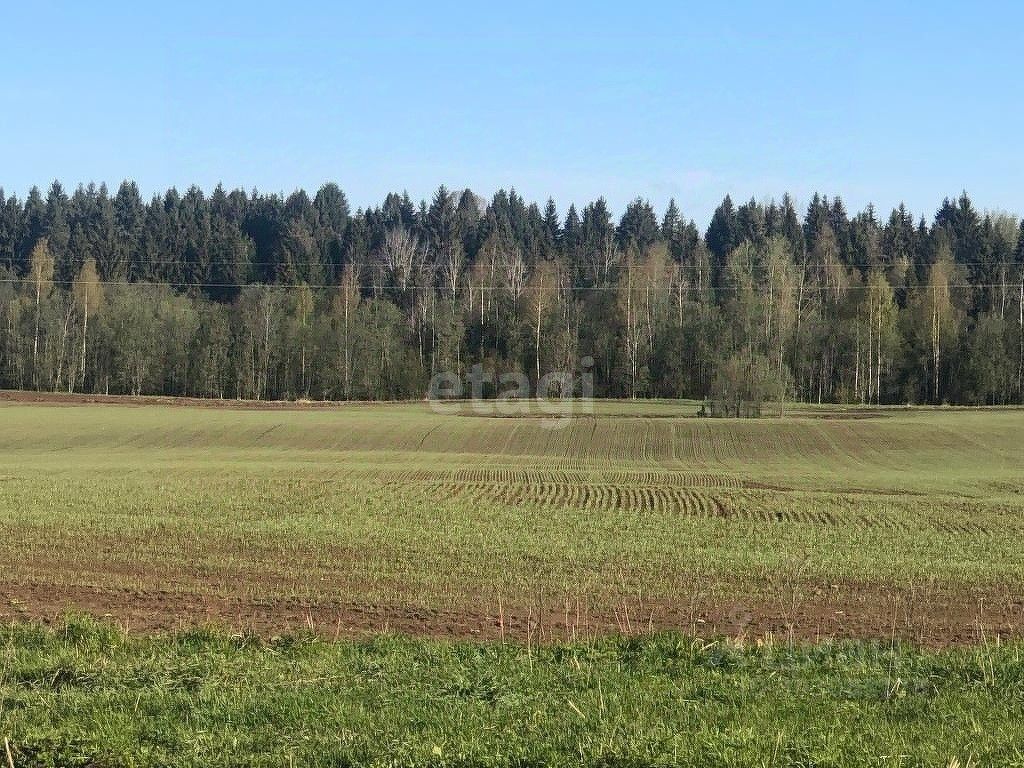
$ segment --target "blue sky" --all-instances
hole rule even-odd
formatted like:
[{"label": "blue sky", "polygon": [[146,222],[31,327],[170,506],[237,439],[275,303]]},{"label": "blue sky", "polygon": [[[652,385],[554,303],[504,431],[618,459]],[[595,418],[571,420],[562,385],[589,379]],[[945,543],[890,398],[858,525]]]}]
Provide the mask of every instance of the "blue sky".
[{"label": "blue sky", "polygon": [[703,226],[725,192],[739,199],[776,197],[788,189],[803,205],[815,190],[841,194],[852,212],[871,202],[886,210],[902,200],[930,217],[943,197],[967,189],[979,207],[1024,212],[1024,12],[1018,4],[888,3],[683,4],[639,1],[603,4],[467,3],[162,3],[157,10],[134,3],[7,4],[0,33],[0,187],[23,196],[32,183],[136,180],[146,195],[172,185],[235,186],[285,192],[337,180],[355,207],[378,203],[387,191],[407,189],[415,199],[428,197],[440,183],[490,196],[496,188],[513,186],[529,199],[555,198],[561,210],[604,194],[617,212],[635,195],[650,199],[660,210],[671,196]]}]

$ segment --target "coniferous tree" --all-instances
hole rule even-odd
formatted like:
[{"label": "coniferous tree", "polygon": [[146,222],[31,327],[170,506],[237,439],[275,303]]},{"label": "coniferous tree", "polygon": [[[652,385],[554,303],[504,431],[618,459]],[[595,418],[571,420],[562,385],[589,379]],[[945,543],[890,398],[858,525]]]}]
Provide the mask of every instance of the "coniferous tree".
[{"label": "coniferous tree", "polygon": [[[379,397],[418,391],[438,368],[480,362],[497,372],[577,365],[581,355],[595,356],[598,395],[708,396],[724,365],[757,377],[770,370],[788,397],[823,401],[1008,403],[1024,398],[1024,237],[1018,220],[1000,213],[979,214],[966,194],[942,202],[932,222],[915,220],[903,204],[880,222],[872,206],[849,216],[840,198],[815,195],[801,223],[791,198],[733,206],[728,198],[719,206],[704,238],[671,200],[659,221],[649,203],[637,198],[615,220],[604,198],[567,211],[563,224],[552,199],[541,207],[510,189],[485,203],[469,191],[438,193],[418,210],[407,194],[390,194],[381,205],[352,212],[337,185],[324,185],[312,200],[301,189],[286,197],[239,190],[167,190],[144,204],[134,183],[124,181],[111,196],[104,185],[79,185],[69,197],[57,183],[44,195],[34,187],[23,201],[0,193],[0,386],[248,397]],[[340,313],[331,286],[344,279],[348,313]]]},{"label": "coniferous tree", "polygon": [[555,202],[552,198],[548,198],[545,207],[543,217],[543,242],[545,259],[550,260],[556,258],[560,252],[562,236],[562,230]]},{"label": "coniferous tree", "polygon": [[715,211],[705,237],[706,242],[716,265],[724,265],[726,257],[740,243],[739,226],[734,205],[730,196],[728,194]]}]

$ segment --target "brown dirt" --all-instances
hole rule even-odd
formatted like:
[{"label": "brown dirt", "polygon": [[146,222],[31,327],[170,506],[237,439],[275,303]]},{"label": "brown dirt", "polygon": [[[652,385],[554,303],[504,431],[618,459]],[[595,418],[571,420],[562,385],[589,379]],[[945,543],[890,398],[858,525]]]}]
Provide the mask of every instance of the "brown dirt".
[{"label": "brown dirt", "polygon": [[[268,636],[307,628],[326,636],[359,636],[387,630],[419,636],[493,640],[498,639],[549,641],[608,633],[636,633],[671,629],[705,637],[724,635],[756,639],[768,636],[813,641],[835,638],[891,640],[894,636],[932,647],[978,643],[1000,638],[1024,638],[1024,594],[1016,588],[912,587],[864,583],[802,584],[783,595],[756,588],[746,596],[726,599],[689,595],[586,605],[553,597],[533,603],[511,600],[505,605],[456,604],[450,607],[422,608],[400,603],[387,605],[358,602],[303,601],[280,598],[259,599],[237,594],[216,596],[200,593],[195,574],[182,574],[181,586],[173,591],[61,584],[27,580],[8,561],[6,574],[0,573],[0,621],[24,620],[59,621],[68,610],[82,612],[120,624],[130,631],[149,632],[210,625]],[[33,403],[74,406],[100,403],[132,406],[163,405],[250,409],[345,408],[344,403],[226,401],[189,398],[112,396],[0,391],[0,403]],[[268,575],[256,588],[285,588]],[[725,589],[729,594],[741,594],[739,587]],[[108,564],[97,565],[109,573]]]},{"label": "brown dirt", "polygon": [[[135,406],[162,405],[252,410],[297,410],[342,408],[355,405],[390,405],[424,401],[416,399],[383,401],[285,400],[268,401],[149,395],[137,396],[28,391],[24,390],[0,390],[0,402],[31,404],[74,405],[102,404]],[[829,420],[870,419],[890,417],[896,414],[929,410],[947,413],[954,412],[1010,411],[1021,410],[1021,406],[884,406],[872,409],[859,408],[849,411],[842,410],[845,406],[835,406],[835,410],[803,408],[796,404],[789,414],[794,418]],[[668,414],[646,413],[640,415],[607,413],[597,414],[576,414],[574,418],[599,420],[644,418],[649,420],[664,419],[697,418],[688,414]],[[551,418],[545,415],[517,414],[510,415],[487,414],[484,418]],[[479,417],[479,414],[459,412],[458,416]],[[617,402],[613,397],[606,402]]]},{"label": "brown dirt", "polygon": [[[366,405],[370,403],[361,401],[267,401],[222,399],[187,397],[111,395],[22,391],[18,390],[0,390],[0,403],[63,405],[86,405],[99,404],[133,406],[178,406],[249,410],[299,410],[343,408],[354,405]],[[373,405],[384,405],[407,401],[374,401]]]},{"label": "brown dirt", "polygon": [[676,630],[702,637],[729,636],[755,640],[771,636],[778,640],[820,641],[830,639],[906,640],[931,648],[1024,638],[1024,598],[1010,590],[962,591],[893,588],[853,583],[804,588],[782,599],[763,596],[713,602],[705,599],[628,601],[616,606],[588,606],[572,600],[550,600],[541,605],[496,605],[492,608],[434,609],[408,606],[225,597],[165,591],[152,592],[66,585],[1,583],[0,588],[0,621],[35,619],[46,623],[59,622],[68,611],[82,612],[116,623],[131,632],[150,632],[208,626],[269,636],[304,629],[329,637],[356,637],[386,631],[429,637],[546,642],[612,633],[637,634],[661,630]]}]

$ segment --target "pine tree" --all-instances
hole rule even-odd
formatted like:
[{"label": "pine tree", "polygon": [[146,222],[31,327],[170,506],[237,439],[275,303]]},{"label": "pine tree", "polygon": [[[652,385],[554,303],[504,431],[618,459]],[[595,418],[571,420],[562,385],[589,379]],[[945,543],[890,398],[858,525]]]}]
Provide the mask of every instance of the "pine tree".
[{"label": "pine tree", "polygon": [[73,255],[70,251],[71,229],[68,219],[68,198],[59,182],[54,181],[47,195],[44,233],[47,239],[49,251],[54,260],[55,279],[64,284],[69,283],[74,275]]},{"label": "pine tree", "polygon": [[30,265],[30,255],[37,242],[45,235],[46,223],[46,206],[38,187],[32,186],[24,205],[18,244],[16,248],[17,253],[18,273],[23,275],[28,273]]},{"label": "pine tree", "polygon": [[581,237],[581,221],[577,212],[575,205],[571,204],[567,212],[562,232],[563,249],[566,254],[575,260],[577,250],[579,246]]},{"label": "pine tree", "polygon": [[661,237],[667,242],[672,242],[677,238],[679,229],[681,222],[681,215],[674,198],[671,198],[664,214],[661,225]]},{"label": "pine tree", "polygon": [[453,245],[458,236],[456,230],[456,211],[453,196],[442,184],[435,194],[426,215],[426,230],[429,247],[436,253],[445,253]]},{"label": "pine tree", "polygon": [[724,265],[726,256],[740,243],[739,229],[734,206],[730,196],[726,195],[722,203],[716,208],[706,234],[705,239],[707,246],[714,258],[716,265]]},{"label": "pine tree", "polygon": [[22,274],[19,252],[20,233],[22,225],[22,210],[20,204],[15,196],[5,197],[3,190],[0,187],[0,269],[18,275]]},{"label": "pine tree", "polygon": [[715,211],[705,236],[705,242],[711,257],[712,282],[716,286],[720,285],[724,271],[727,256],[740,244],[740,233],[735,209],[730,196],[727,195]]},{"label": "pine tree", "polygon": [[336,184],[329,183],[322,186],[313,200],[314,218],[313,236],[317,247],[319,261],[322,265],[328,282],[334,282],[342,265],[342,241],[350,215],[349,205],[346,196]]},{"label": "pine tree", "polygon": [[456,211],[456,229],[461,239],[462,250],[464,254],[474,254],[479,246],[478,230],[481,219],[481,208],[482,200],[467,187],[459,197],[459,201]]},{"label": "pine tree", "polygon": [[764,207],[752,199],[747,203],[740,206],[736,212],[736,222],[738,242],[750,242],[759,250],[763,250],[767,242],[768,232]]},{"label": "pine tree", "polygon": [[559,254],[561,246],[562,231],[558,214],[555,202],[552,198],[548,198],[545,207],[543,217],[543,230],[545,254],[547,259],[553,259]]},{"label": "pine tree", "polygon": [[638,253],[645,253],[652,243],[658,238],[660,233],[655,214],[653,209],[649,202],[640,198],[635,198],[627,207],[621,219],[616,235],[620,249],[624,250],[632,248]]}]

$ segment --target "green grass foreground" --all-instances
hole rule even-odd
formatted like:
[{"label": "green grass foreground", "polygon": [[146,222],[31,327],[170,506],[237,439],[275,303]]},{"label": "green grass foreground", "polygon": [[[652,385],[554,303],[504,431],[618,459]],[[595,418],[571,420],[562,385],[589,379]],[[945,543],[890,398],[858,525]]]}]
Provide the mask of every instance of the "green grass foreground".
[{"label": "green grass foreground", "polygon": [[0,728],[15,766],[402,765],[562,765],[629,766],[653,765],[950,766],[1021,764],[1024,676],[1020,645],[961,648],[935,652],[885,644],[849,643],[791,647],[784,644],[741,647],[729,642],[706,642],[670,634],[537,647],[436,641],[387,636],[361,641],[334,641],[297,636],[268,640],[203,631],[148,637],[128,635],[111,626],[74,618],[58,629],[17,623],[0,629]]}]

